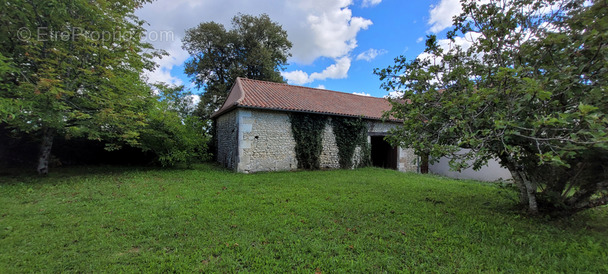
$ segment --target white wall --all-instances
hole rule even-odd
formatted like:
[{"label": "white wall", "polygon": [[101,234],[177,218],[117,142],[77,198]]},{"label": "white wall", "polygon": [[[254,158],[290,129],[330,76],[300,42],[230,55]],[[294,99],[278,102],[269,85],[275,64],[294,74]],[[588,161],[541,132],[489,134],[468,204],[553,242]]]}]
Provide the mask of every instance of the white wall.
[{"label": "white wall", "polygon": [[[429,166],[429,172],[435,174],[458,179],[470,179],[482,181],[488,181],[507,180],[512,178],[510,172],[505,168],[501,167],[497,160],[490,160],[487,165],[476,171],[471,168],[466,169],[460,172],[451,171],[449,165],[449,158],[443,156],[438,162]],[[462,152],[465,152],[464,148]]]}]

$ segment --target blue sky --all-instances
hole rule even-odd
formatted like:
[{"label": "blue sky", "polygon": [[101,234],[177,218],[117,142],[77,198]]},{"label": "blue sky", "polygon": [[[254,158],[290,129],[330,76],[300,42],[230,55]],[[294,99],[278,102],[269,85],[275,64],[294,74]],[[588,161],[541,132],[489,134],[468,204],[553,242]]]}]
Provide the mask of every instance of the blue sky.
[{"label": "blue sky", "polygon": [[[388,92],[381,89],[378,77],[372,73],[374,68],[384,68],[392,64],[395,57],[403,54],[409,59],[415,58],[424,50],[424,37],[433,32],[441,37],[450,25],[450,18],[459,11],[458,0],[428,0],[416,1],[394,0],[227,0],[220,1],[196,0],[158,0],[144,7],[136,13],[148,23],[149,40],[158,48],[166,50],[170,55],[158,61],[160,67],[148,75],[150,82],[160,81],[191,86],[191,81],[183,72],[183,63],[189,56],[181,47],[181,41],[185,29],[194,27],[203,22],[214,21],[229,27],[231,18],[239,12],[254,15],[267,13],[271,19],[282,25],[294,45],[292,49],[292,57],[283,74],[290,84],[324,88],[344,92],[366,94],[377,97],[386,96]],[[162,35],[151,36],[156,32],[171,32],[171,36],[164,39],[153,39]]]}]

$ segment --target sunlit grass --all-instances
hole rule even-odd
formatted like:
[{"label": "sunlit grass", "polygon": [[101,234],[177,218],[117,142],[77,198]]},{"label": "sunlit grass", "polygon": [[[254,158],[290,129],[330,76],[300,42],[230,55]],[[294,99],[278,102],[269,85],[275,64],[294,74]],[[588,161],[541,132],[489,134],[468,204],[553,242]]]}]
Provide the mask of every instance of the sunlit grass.
[{"label": "sunlit grass", "polygon": [[420,271],[449,272],[457,271],[552,272],[608,272],[608,211],[606,207],[583,213],[569,219],[549,220],[529,218],[513,210],[515,194],[497,185],[457,180],[371,168],[355,170],[237,174],[206,164],[191,170],[165,170],[126,168],[76,168],[55,170],[47,179],[24,175],[0,177],[0,272],[54,272],[177,271],[181,272],[202,271],[324,272],[343,271],[371,272]]}]

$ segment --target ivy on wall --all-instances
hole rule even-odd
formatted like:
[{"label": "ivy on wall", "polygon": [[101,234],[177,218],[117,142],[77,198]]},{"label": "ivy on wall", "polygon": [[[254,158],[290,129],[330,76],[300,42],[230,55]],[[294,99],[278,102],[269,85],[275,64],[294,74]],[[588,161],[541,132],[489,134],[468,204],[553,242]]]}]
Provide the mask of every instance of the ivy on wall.
[{"label": "ivy on wall", "polygon": [[296,144],[295,149],[296,158],[298,163],[298,168],[303,169],[320,169],[320,155],[322,151],[322,137],[324,129],[327,123],[327,117],[328,116],[302,113],[291,113],[289,116],[291,125],[292,133]]},{"label": "ivy on wall", "polygon": [[[371,148],[367,136],[367,124],[362,118],[336,117],[332,117],[331,123],[338,151],[339,164],[341,168],[347,169],[355,167],[361,167],[371,165]],[[320,156],[323,149],[323,132],[328,120],[327,116],[321,115],[302,113],[291,113],[289,116],[293,136],[296,144],[295,149],[296,158],[300,169],[320,169]],[[353,157],[357,147],[360,147],[360,157],[353,162]]]},{"label": "ivy on wall", "polygon": [[[334,135],[338,149],[339,163],[341,168],[348,169],[355,167],[371,166],[371,149],[367,136],[368,131],[367,124],[362,118],[333,117],[331,121]],[[358,145],[360,148],[360,160],[353,162],[353,156]]]}]

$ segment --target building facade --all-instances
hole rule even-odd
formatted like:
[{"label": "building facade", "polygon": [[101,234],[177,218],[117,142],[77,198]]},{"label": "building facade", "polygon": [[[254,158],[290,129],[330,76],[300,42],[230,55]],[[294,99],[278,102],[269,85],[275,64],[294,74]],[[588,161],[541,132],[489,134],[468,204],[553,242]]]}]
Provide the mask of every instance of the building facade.
[{"label": "building facade", "polygon": [[[367,140],[371,149],[369,157],[373,165],[381,167],[414,172],[418,170],[417,162],[418,158],[411,149],[391,147],[384,139],[389,130],[397,125],[399,121],[383,118],[383,113],[391,108],[390,103],[385,99],[303,87],[238,78],[225,103],[212,117],[215,121],[217,138],[217,161],[229,168],[238,172],[246,173],[266,171],[296,170],[298,166],[295,150],[296,143],[293,136],[289,117],[290,113],[304,113],[327,116],[328,120],[344,117],[358,117],[364,120],[367,127]],[[338,148],[331,123],[327,123],[322,134],[322,151],[319,156],[321,168],[339,168]],[[352,161],[355,165],[362,160],[361,147],[356,147]]]}]

